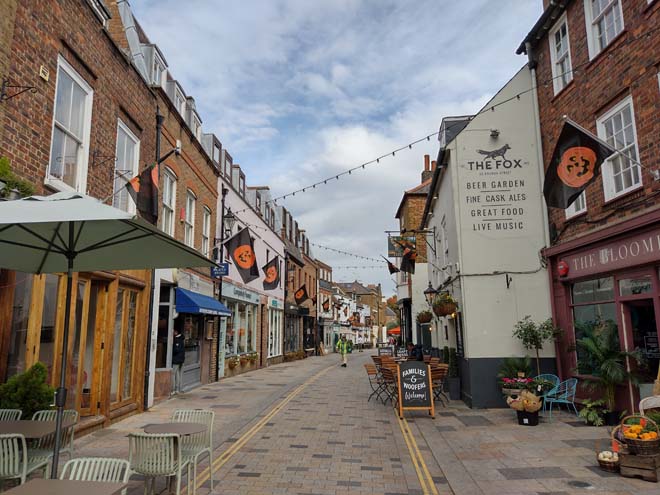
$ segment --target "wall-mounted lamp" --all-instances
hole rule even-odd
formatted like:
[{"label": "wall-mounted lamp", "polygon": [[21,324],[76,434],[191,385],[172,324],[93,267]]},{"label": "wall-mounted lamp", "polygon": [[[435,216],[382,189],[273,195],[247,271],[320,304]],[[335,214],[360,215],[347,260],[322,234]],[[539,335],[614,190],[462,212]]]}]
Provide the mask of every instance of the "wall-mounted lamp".
[{"label": "wall-mounted lamp", "polygon": [[436,290],[432,285],[430,281],[429,282],[427,289],[425,289],[424,294],[426,300],[429,306],[431,306],[435,297],[436,296],[438,292]]}]

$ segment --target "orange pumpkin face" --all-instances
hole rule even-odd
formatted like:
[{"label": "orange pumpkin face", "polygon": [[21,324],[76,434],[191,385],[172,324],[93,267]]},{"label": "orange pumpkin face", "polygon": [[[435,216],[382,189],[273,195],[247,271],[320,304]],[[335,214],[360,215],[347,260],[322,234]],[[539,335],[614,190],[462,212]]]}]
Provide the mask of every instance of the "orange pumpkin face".
[{"label": "orange pumpkin face", "polygon": [[266,270],[265,277],[265,282],[270,283],[274,282],[277,278],[278,272],[276,267],[275,266],[271,266]]},{"label": "orange pumpkin face", "polygon": [[250,245],[242,245],[237,247],[234,251],[233,256],[236,262],[240,268],[247,269],[251,268],[255,262],[255,258],[254,253]]},{"label": "orange pumpkin face", "polygon": [[576,147],[569,148],[563,155],[557,169],[557,173],[562,182],[570,187],[579,188],[585,185],[593,178],[596,161],[596,153],[592,149],[585,147]]},{"label": "orange pumpkin face", "polygon": [[294,298],[298,299],[302,298],[304,295],[304,291],[301,289],[299,289],[295,294]]}]

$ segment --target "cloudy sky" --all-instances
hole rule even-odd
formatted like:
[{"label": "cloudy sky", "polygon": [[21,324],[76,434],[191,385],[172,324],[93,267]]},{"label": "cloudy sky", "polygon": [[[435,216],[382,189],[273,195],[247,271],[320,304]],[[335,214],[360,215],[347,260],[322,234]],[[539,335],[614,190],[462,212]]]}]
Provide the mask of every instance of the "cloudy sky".
[{"label": "cloudy sky", "polygon": [[[442,117],[476,112],[527,60],[514,54],[516,48],[542,12],[542,0],[188,0],[183,7],[181,0],[132,0],[133,11],[150,38],[163,51],[173,75],[195,99],[203,121],[204,132],[214,132],[246,173],[248,185],[269,185],[275,195],[281,195],[360,164],[437,131]],[[404,190],[419,185],[424,153],[437,156],[438,144],[433,139],[361,171],[285,201],[312,242],[371,257],[386,253],[386,231],[399,227],[394,217]],[[383,263],[380,269],[334,269],[334,279],[384,283],[384,293],[389,294],[395,287]],[[314,255],[333,266],[375,264],[315,248]]]}]

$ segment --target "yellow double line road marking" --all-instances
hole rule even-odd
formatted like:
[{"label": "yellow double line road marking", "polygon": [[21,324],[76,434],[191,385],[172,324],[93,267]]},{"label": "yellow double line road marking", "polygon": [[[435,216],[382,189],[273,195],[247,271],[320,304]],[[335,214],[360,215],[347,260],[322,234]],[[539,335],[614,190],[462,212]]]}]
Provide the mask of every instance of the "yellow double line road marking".
[{"label": "yellow double line road marking", "polygon": [[405,441],[407,446],[424,495],[440,495],[432,478],[415,439],[405,418],[399,418],[398,413],[396,416]]},{"label": "yellow double line road marking", "polygon": [[[247,431],[235,442],[214,460],[212,467],[214,473],[220,470],[222,466],[228,462],[235,454],[279,412],[294,398],[304,390],[308,386],[335,366],[331,366],[322,370],[294,389],[279,403],[267,414]],[[209,468],[207,467],[197,475],[197,488],[204,484],[209,477]]]}]

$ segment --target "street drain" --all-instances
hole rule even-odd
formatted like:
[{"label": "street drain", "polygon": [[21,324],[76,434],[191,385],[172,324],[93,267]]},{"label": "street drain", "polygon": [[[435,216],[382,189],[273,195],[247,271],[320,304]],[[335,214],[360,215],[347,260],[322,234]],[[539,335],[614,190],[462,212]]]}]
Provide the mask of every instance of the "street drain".
[{"label": "street drain", "polygon": [[584,488],[589,490],[593,490],[595,487],[589,483],[588,482],[580,481],[569,481],[567,484],[573,487],[580,488]]}]

